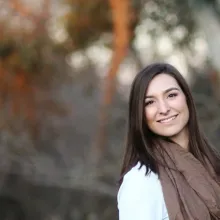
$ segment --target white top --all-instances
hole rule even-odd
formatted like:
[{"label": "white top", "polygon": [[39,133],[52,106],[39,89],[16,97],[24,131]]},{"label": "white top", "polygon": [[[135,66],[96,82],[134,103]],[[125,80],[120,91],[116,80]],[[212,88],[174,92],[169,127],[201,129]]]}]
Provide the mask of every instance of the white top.
[{"label": "white top", "polygon": [[143,165],[139,170],[140,163],[136,163],[138,164],[132,168],[124,177],[117,196],[118,204],[119,216],[119,220],[169,220],[168,214],[165,203],[162,190],[161,184],[157,174],[151,172],[146,175],[146,166]]}]

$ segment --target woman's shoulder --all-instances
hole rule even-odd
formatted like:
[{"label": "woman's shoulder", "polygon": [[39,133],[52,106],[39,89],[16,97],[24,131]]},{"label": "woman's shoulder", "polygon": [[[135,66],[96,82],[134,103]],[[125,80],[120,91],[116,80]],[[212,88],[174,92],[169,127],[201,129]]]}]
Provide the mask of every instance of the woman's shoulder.
[{"label": "woman's shoulder", "polygon": [[132,169],[125,174],[123,180],[122,185],[126,183],[127,182],[132,182],[134,185],[135,183],[139,185],[140,183],[144,182],[145,186],[146,184],[148,185],[152,183],[158,182],[159,180],[158,175],[153,172],[152,172],[149,168],[147,173],[147,167],[145,165],[141,165],[141,164],[139,161]]},{"label": "woman's shoulder", "polygon": [[161,191],[157,189],[161,188],[160,183],[160,182],[157,174],[149,170],[147,174],[147,169],[145,165],[140,166],[142,165],[139,161],[132,169],[125,174],[121,185],[118,192],[118,201],[123,198],[129,197],[134,199],[135,198],[140,198],[138,197],[140,194],[144,195],[142,194],[148,195],[146,194],[152,195],[152,192],[154,195],[159,193]]},{"label": "woman's shoulder", "polygon": [[162,187],[157,174],[151,171],[146,174],[146,166],[140,166],[141,164],[139,163],[135,166],[124,176],[123,181],[118,192],[118,196],[117,198],[118,202],[119,218],[120,220],[147,219],[152,219],[157,220],[168,219],[168,216],[163,196]]}]

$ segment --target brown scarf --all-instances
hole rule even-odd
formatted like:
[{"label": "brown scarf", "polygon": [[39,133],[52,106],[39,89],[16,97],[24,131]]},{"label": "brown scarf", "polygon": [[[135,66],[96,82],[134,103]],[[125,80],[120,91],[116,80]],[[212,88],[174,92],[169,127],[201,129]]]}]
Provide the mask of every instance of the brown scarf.
[{"label": "brown scarf", "polygon": [[[177,145],[169,142],[161,141],[161,147],[163,147],[166,153],[162,154],[163,161],[169,166],[167,167],[159,165],[159,175],[162,186],[164,196],[167,209],[168,210],[169,220],[215,220],[220,219],[220,182],[218,177],[212,172],[209,171],[214,169],[211,167],[206,169],[199,160],[198,160],[189,152]],[[161,159],[161,155],[157,155]]]}]

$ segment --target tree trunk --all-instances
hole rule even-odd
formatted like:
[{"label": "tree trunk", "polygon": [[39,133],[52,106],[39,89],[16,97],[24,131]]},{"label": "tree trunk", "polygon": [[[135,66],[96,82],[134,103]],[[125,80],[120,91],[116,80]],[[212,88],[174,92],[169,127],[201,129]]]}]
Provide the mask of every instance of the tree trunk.
[{"label": "tree trunk", "polygon": [[97,134],[94,146],[92,152],[92,156],[93,162],[98,163],[102,156],[107,143],[106,142],[106,128],[108,123],[111,104],[115,90],[115,84],[117,72],[120,65],[126,55],[127,51],[129,47],[130,37],[131,36],[130,31],[130,19],[131,11],[130,6],[128,0],[109,0],[110,5],[112,13],[114,33],[113,38],[114,42],[113,49],[113,54],[110,67],[104,82],[103,92],[103,96],[101,102],[99,118],[99,123],[97,131]]}]

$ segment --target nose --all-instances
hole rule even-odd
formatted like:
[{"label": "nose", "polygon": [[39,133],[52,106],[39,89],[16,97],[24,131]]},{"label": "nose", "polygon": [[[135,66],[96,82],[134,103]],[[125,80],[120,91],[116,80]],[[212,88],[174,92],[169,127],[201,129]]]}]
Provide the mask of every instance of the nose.
[{"label": "nose", "polygon": [[159,112],[159,113],[163,115],[167,115],[168,114],[170,110],[170,105],[169,107],[168,103],[165,102],[167,101],[160,101],[158,105],[160,106],[158,106]]}]

